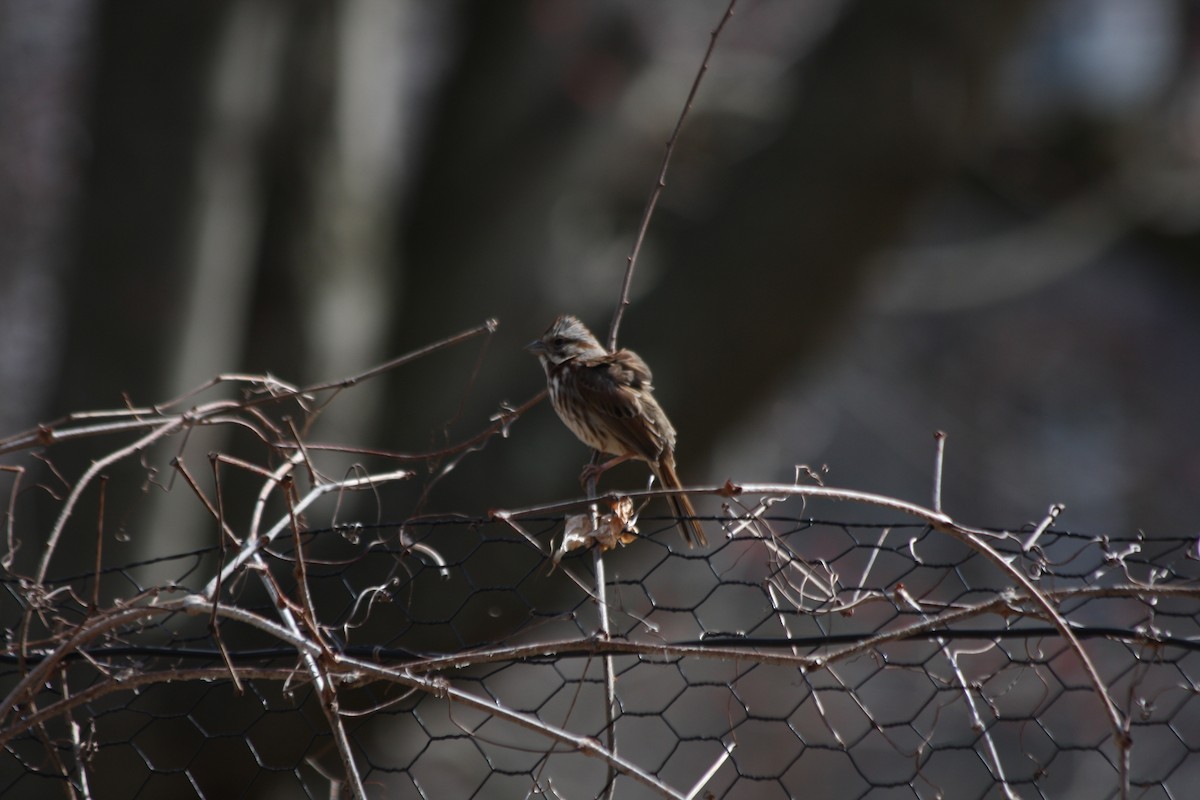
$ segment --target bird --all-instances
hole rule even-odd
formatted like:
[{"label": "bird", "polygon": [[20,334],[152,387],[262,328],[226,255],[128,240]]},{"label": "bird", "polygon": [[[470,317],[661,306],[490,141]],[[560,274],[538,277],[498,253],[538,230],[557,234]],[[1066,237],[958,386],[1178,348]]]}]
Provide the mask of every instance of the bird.
[{"label": "bird", "polygon": [[[614,457],[606,463],[585,469],[583,477],[587,480],[624,461],[632,459],[646,461],[664,489],[681,489],[675,458],[676,431],[653,395],[650,370],[642,358],[629,349],[607,350],[580,320],[570,315],[559,315],[541,337],[529,343],[525,349],[537,356],[545,372],[551,404],[562,421],[585,445]],[[666,496],[688,547],[707,546],[707,540],[690,501],[685,494],[670,494]]]}]

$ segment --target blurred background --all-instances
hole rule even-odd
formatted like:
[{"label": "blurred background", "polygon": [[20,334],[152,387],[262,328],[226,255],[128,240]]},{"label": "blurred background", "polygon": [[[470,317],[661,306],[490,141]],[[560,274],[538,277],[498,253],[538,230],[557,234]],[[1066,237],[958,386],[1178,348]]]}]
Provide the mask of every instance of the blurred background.
[{"label": "blurred background", "polygon": [[[1194,262],[1200,249],[1200,6],[1181,0],[979,0],[969,3],[745,0],[724,33],[679,144],[639,265],[620,341],[650,362],[662,401],[678,428],[684,482],[792,481],[798,463],[826,470],[827,483],[930,502],[934,430],[948,432],[944,507],[968,524],[1018,526],[1065,502],[1061,526],[1088,532],[1195,532],[1200,480],[1200,281]],[[0,431],[10,434],[73,411],[162,401],[223,372],[268,372],[298,384],[342,376],[495,317],[501,326],[483,350],[476,341],[358,388],[322,417],[316,439],[395,450],[422,450],[476,433],[503,401],[520,403],[544,386],[540,368],[520,347],[564,311],[606,333],[637,227],[673,126],[725,0],[665,3],[534,0],[518,3],[276,0],[198,1],[1,0],[0,34]],[[425,510],[473,512],[575,494],[585,451],[542,404],[433,488]],[[641,486],[646,470],[633,464],[605,479],[609,486]]]},{"label": "blurred background", "polygon": [[[643,354],[678,433],[684,483],[792,481],[803,464],[830,484],[930,503],[936,429],[948,433],[943,506],[964,524],[1020,527],[1065,503],[1058,526],[1094,536],[1192,537],[1200,525],[1200,4],[1187,0],[742,0],[722,35],[680,141],[636,271],[619,343]],[[424,2],[397,0],[0,0],[0,438],[77,411],[150,404],[177,396],[221,373],[268,373],[298,385],[346,376],[496,317],[499,330],[342,392],[318,420],[309,440],[420,454],[474,436],[505,403],[520,404],[545,386],[541,368],[522,348],[559,313],[576,313],[605,337],[634,239],[669,137],[726,0],[560,0]],[[586,452],[543,403],[458,463],[430,458],[415,481],[362,504],[362,519],[398,522],[417,512],[470,515],[576,496]],[[207,451],[275,458],[232,426],[179,436],[123,466],[108,486],[105,564],[121,564],[214,544],[212,521],[188,491],[162,492],[177,454],[203,475]],[[464,527],[430,542],[476,554],[480,585],[533,574],[513,608],[481,592],[467,611],[429,612],[448,647],[504,641],[545,607],[592,607],[526,560],[504,555],[502,535]],[[762,567],[735,543],[709,560],[673,561],[647,582],[664,608],[694,608],[716,582]],[[61,492],[93,459],[130,441],[107,436],[50,450],[55,477],[27,451],[0,456],[0,467],[37,466],[36,479]],[[89,492],[65,536],[51,575],[89,575],[95,555],[95,495]],[[16,574],[29,574],[54,505],[32,490],[20,509]],[[740,629],[752,604],[720,600],[662,638]],[[612,556],[622,578],[641,576],[663,552],[643,543]],[[646,467],[630,463],[604,477],[601,489],[643,486]],[[854,522],[862,509],[792,505],[790,513]],[[410,633],[384,615],[372,643],[408,647]],[[1082,797],[1095,797],[1094,769],[1062,770]],[[225,687],[192,687],[215,716],[226,713]],[[296,728],[290,695],[264,740]],[[793,674],[765,681],[768,707]],[[1079,729],[1104,729],[1094,716],[1069,714]],[[408,568],[410,557],[372,562],[371,568]],[[421,599],[449,603],[440,582]],[[720,513],[716,499],[699,498],[701,514]],[[170,576],[200,586],[207,571]],[[24,612],[14,594],[5,625]],[[406,741],[385,725],[387,748]]]}]

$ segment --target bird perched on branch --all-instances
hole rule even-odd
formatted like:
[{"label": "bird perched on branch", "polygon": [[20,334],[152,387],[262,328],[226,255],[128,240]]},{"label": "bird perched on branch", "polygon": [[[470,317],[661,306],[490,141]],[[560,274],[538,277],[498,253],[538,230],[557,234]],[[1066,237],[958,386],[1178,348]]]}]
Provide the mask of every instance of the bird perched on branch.
[{"label": "bird perched on branch", "polygon": [[[538,356],[546,374],[551,402],[560,419],[583,443],[600,452],[614,456],[609,462],[584,470],[585,480],[629,459],[645,460],[664,489],[681,489],[674,454],[676,432],[652,393],[650,369],[638,355],[624,348],[610,353],[576,317],[565,315],[558,317],[540,338],[528,344],[526,349]],[[707,541],[690,500],[684,494],[672,494],[667,497],[687,546],[707,546]]]}]

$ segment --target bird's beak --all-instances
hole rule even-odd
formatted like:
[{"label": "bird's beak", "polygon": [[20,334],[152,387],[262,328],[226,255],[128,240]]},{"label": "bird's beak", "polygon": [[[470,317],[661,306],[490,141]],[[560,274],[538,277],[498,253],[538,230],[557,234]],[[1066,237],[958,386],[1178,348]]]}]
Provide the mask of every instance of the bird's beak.
[{"label": "bird's beak", "polygon": [[527,351],[535,355],[542,355],[546,353],[547,349],[545,343],[540,339],[535,339],[527,344],[524,348]]}]

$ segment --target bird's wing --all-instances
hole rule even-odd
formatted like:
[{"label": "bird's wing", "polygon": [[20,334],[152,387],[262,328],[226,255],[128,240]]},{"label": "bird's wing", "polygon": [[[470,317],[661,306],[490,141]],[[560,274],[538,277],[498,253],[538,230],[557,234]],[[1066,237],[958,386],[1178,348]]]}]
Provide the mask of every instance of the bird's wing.
[{"label": "bird's wing", "polygon": [[611,355],[576,363],[582,368],[577,371],[579,389],[588,407],[609,420],[611,430],[636,456],[656,461],[664,449],[673,446],[674,432],[661,409],[651,394],[650,371],[642,359],[632,352],[623,350]]}]

